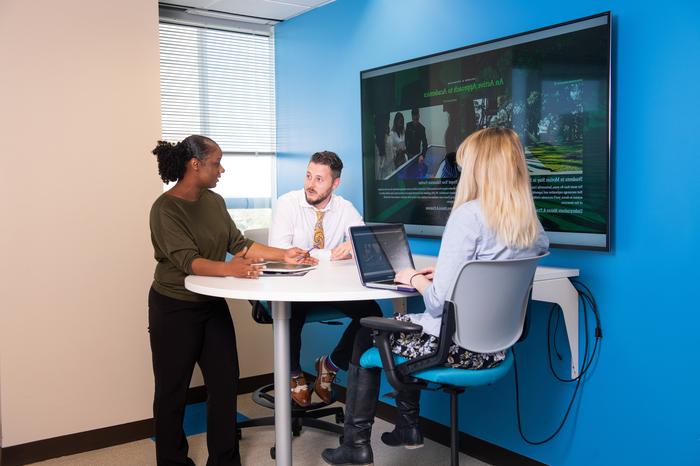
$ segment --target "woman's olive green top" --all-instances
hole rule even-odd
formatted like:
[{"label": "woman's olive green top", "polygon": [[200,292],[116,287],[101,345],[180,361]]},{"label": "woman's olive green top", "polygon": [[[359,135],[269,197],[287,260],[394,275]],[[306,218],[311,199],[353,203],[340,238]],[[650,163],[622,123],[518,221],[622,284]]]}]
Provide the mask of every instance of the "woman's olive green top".
[{"label": "woman's olive green top", "polygon": [[217,261],[225,260],[227,252],[234,254],[254,243],[241,234],[226,209],[224,200],[221,196],[209,190],[204,190],[197,201],[188,201],[164,193],[154,203],[150,212],[151,238],[157,263],[152,286],[155,291],[169,297],[189,301],[205,301],[213,298],[191,292],[184,287],[185,276],[192,274],[192,263],[194,259],[201,258]]}]

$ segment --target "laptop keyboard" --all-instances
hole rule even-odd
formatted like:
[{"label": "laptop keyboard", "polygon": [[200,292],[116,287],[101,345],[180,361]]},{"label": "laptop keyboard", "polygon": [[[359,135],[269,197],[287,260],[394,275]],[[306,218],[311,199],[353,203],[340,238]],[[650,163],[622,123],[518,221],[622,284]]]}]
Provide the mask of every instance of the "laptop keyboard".
[{"label": "laptop keyboard", "polygon": [[394,285],[397,283],[392,279],[388,279],[390,280],[385,280],[375,281],[372,283],[385,284],[390,285]]}]

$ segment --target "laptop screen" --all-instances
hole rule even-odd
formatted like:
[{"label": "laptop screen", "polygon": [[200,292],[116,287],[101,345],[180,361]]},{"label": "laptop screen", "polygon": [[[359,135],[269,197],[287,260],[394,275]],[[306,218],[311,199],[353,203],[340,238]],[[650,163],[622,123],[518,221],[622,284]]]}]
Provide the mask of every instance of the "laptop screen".
[{"label": "laptop screen", "polygon": [[372,225],[351,227],[350,232],[356,257],[357,264],[364,283],[393,279],[396,272],[402,269],[414,267],[405,231],[402,224],[389,224],[387,225]]}]

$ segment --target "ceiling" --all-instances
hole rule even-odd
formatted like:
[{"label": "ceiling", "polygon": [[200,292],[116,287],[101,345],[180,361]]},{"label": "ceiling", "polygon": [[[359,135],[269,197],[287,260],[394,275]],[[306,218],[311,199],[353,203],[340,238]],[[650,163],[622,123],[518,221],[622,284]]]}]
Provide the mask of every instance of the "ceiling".
[{"label": "ceiling", "polygon": [[241,21],[246,21],[269,24],[289,19],[334,1],[335,0],[164,0],[161,4],[173,5],[193,9],[190,13],[230,19]]}]

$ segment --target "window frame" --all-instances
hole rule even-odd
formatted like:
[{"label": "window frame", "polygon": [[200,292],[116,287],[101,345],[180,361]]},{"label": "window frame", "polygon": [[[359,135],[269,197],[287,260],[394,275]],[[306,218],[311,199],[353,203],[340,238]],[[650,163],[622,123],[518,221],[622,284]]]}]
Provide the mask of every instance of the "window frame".
[{"label": "window frame", "polygon": [[[271,118],[271,145],[268,150],[255,151],[231,150],[227,147],[222,147],[224,158],[229,159],[229,166],[232,158],[238,156],[263,156],[271,158],[269,178],[270,182],[270,198],[256,197],[224,197],[229,214],[236,220],[235,211],[241,209],[251,210],[260,209],[265,209],[268,223],[251,225],[250,228],[269,227],[269,220],[277,199],[277,159],[276,122],[275,67],[274,28],[270,25],[255,24],[219,18],[202,17],[190,14],[183,10],[169,6],[159,5],[159,41],[161,41],[161,24],[176,26],[191,27],[227,33],[246,34],[267,37],[269,41],[270,87],[270,110],[273,114]],[[200,126],[202,120],[206,120],[206,106],[198,107]],[[163,78],[161,74],[161,110],[163,107]],[[200,61],[197,68],[199,77],[207,70],[202,70]],[[165,112],[161,116],[165,121]],[[224,167],[229,169],[224,161]],[[166,129],[162,122],[162,129]],[[162,61],[162,48],[160,57]]]}]

